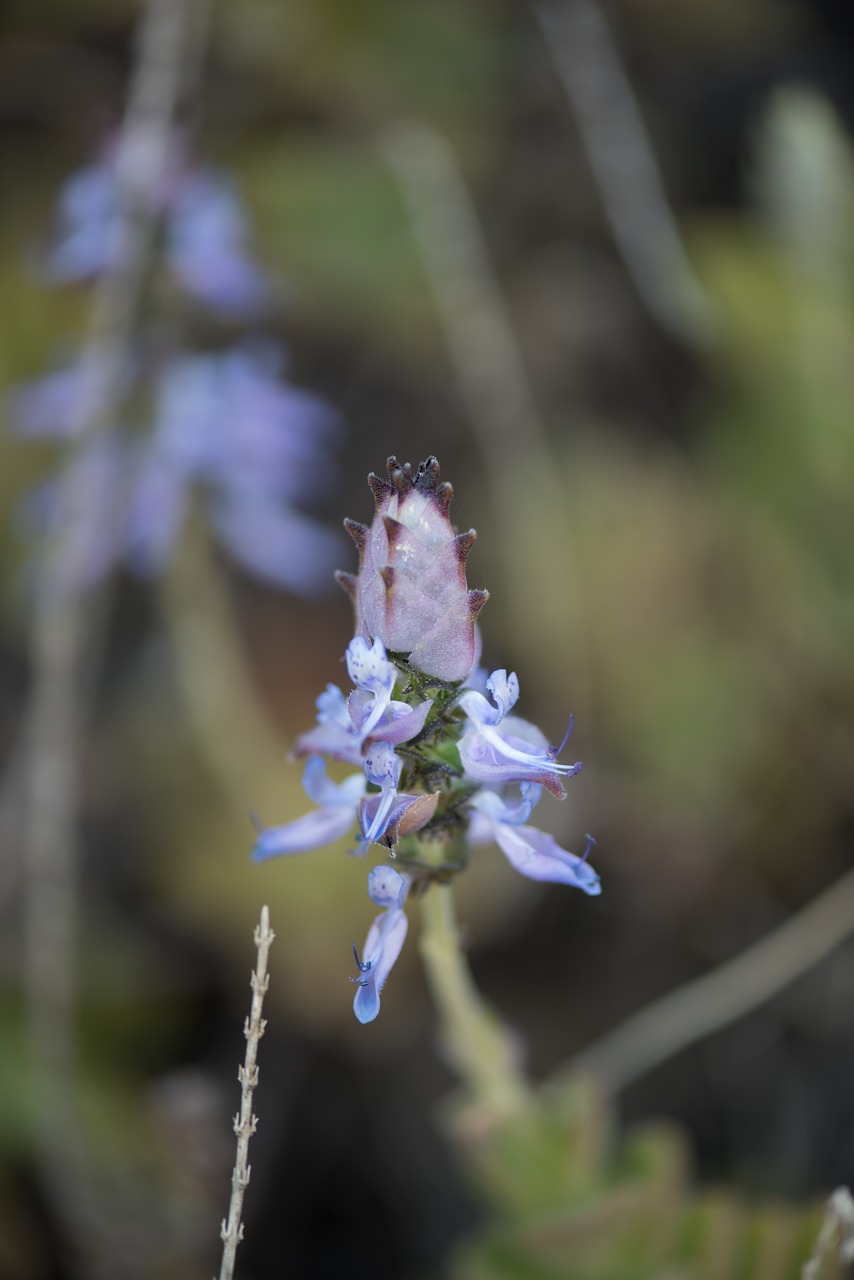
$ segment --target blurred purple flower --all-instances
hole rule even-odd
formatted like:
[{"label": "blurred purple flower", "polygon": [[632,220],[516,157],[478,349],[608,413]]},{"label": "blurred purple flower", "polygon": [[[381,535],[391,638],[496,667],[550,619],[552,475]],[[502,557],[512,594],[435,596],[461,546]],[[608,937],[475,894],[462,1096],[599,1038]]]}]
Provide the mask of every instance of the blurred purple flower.
[{"label": "blurred purple flower", "polygon": [[390,972],[401,951],[407,933],[408,923],[403,907],[408,887],[408,878],[389,866],[376,866],[368,875],[368,893],[374,903],[385,909],[374,920],[368,932],[361,961],[354,944],[354,953],[360,976],[352,980],[358,987],[354,1000],[354,1012],[359,1022],[365,1024],[375,1020],[380,1010],[380,995]]},{"label": "blurred purple flower", "polygon": [[[233,182],[226,176],[210,169],[186,167],[176,146],[172,174],[157,200],[157,211],[164,226],[164,255],[168,266],[184,290],[203,304],[230,316],[250,313],[268,300],[273,290],[268,278],[252,258],[247,248],[248,222]],[[125,224],[120,212],[114,147],[107,147],[100,160],[71,175],[60,192],[58,225],[54,242],[46,256],[44,272],[48,279],[59,284],[91,279],[114,268],[124,251]]]},{"label": "blurred purple flower", "polygon": [[59,196],[58,224],[54,243],[47,254],[44,268],[47,279],[59,284],[89,279],[115,266],[122,252],[122,226],[119,214],[114,167],[114,153],[111,148],[105,158],[74,173],[64,183]]},{"label": "blurred purple flower", "polygon": [[248,220],[232,181],[224,175],[208,170],[198,170],[191,173],[181,182],[168,223],[167,256],[175,274],[185,289],[199,301],[227,314],[242,315],[269,300],[272,290],[269,279],[253,260],[247,250]]},{"label": "blurred purple flower", "polygon": [[255,575],[304,594],[322,594],[341,546],[338,535],[291,504],[314,493],[313,476],[331,471],[331,446],[341,432],[337,415],[320,399],[279,380],[278,362],[267,349],[238,348],[223,354],[176,357],[166,365],[158,382],[154,426],[142,458],[136,496],[128,517],[128,554],[136,570],[156,574],[170,554],[182,522],[191,484],[201,488],[210,525],[230,554]]},{"label": "blurred purple flower", "polygon": [[17,524],[25,538],[51,546],[51,579],[46,589],[61,595],[91,590],[114,570],[120,555],[119,540],[112,534],[121,527],[128,477],[124,457],[110,437],[94,443],[71,457],[61,477],[55,476],[25,496],[17,510]]},{"label": "blurred purple flower", "polygon": [[[67,583],[71,589],[88,587],[121,560],[143,576],[159,573],[171,557],[188,509],[192,489],[199,489],[211,529],[233,558],[254,575],[308,596],[325,591],[342,543],[337,533],[297,508],[295,503],[314,494],[313,475],[331,471],[331,448],[341,430],[337,416],[321,399],[280,381],[278,362],[268,349],[237,348],[222,354],[175,357],[164,365],[155,386],[155,418],[151,433],[121,440],[114,431],[109,438],[123,477],[124,514],[115,514],[100,536],[109,544],[90,565],[80,562],[78,578]],[[17,431],[27,436],[74,440],[92,419],[98,372],[74,365],[15,392],[10,406]],[[90,450],[83,445],[77,464]]]},{"label": "blurred purple flower", "polygon": [[97,358],[90,357],[56,369],[38,379],[12,390],[7,400],[10,419],[16,434],[24,438],[39,439],[70,440],[79,435],[98,414],[102,405],[105,381],[103,363]]}]

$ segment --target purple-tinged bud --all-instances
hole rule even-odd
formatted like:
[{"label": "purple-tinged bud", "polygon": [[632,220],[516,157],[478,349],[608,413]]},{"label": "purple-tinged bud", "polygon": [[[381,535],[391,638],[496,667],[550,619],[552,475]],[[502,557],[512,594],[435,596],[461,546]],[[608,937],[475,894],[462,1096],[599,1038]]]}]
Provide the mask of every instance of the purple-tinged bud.
[{"label": "purple-tinged bud", "polygon": [[370,640],[381,639],[387,651],[407,654],[412,667],[446,682],[466,679],[475,664],[475,620],[489,593],[467,589],[465,564],[476,536],[473,530],[458,536],[447,515],[453,492],[449,484],[439,482],[439,463],[433,455],[419,465],[415,476],[409,463],[401,465],[393,455],[387,460],[388,482],[372,474],[368,479],[377,504],[371,528],[352,521],[344,521],[359,551],[359,576],[341,573],[338,579],[355,601],[357,634]]}]

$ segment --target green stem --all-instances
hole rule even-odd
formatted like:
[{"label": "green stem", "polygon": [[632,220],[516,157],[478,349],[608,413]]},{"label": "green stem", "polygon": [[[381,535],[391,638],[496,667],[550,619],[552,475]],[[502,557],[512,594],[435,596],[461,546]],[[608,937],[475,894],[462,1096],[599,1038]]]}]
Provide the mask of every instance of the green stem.
[{"label": "green stem", "polygon": [[440,1018],[440,1038],[452,1064],[474,1100],[495,1117],[505,1117],[527,1108],[531,1102],[530,1091],[519,1066],[511,1039],[498,1017],[484,1002],[476,987],[464,955],[460,948],[454,909],[452,886],[433,880],[422,897],[422,927],[420,947],[428,981]]}]

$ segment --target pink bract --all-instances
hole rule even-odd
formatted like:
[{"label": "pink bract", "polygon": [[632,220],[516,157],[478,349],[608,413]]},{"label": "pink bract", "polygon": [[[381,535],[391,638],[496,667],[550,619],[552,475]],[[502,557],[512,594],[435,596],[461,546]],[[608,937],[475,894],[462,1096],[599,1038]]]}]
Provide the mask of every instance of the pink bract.
[{"label": "pink bract", "polygon": [[474,530],[458,535],[448,517],[453,487],[439,481],[439,462],[431,455],[415,472],[392,455],[387,461],[388,482],[372,474],[367,478],[375,498],[375,514],[371,528],[350,520],[344,522],[359,551],[359,575],[340,573],[336,576],[353,599],[356,613],[356,633],[370,640],[381,639],[387,651],[406,654],[413,668],[443,681],[465,680],[475,664],[475,621],[489,593],[466,588],[466,560],[476,537]]}]

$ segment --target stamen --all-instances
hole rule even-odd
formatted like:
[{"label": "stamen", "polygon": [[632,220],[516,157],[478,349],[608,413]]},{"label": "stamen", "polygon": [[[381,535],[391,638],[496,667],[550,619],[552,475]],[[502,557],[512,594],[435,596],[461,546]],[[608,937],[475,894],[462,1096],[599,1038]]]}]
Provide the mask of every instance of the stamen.
[{"label": "stamen", "polygon": [[566,732],[559,746],[550,748],[550,752],[556,757],[562,752],[570,736],[574,722],[574,714],[570,713],[569,723]]},{"label": "stamen", "polygon": [[[360,961],[356,945],[354,942],[352,946],[356,964],[361,973],[366,973],[372,968],[371,961],[364,962]],[[366,982],[351,978],[350,980],[354,982],[358,982],[362,985],[366,985]]]},{"label": "stamen", "polygon": [[594,837],[588,833],[587,835],[586,833],[587,845],[584,852],[581,856],[581,861],[585,863],[592,847],[597,843]]}]

